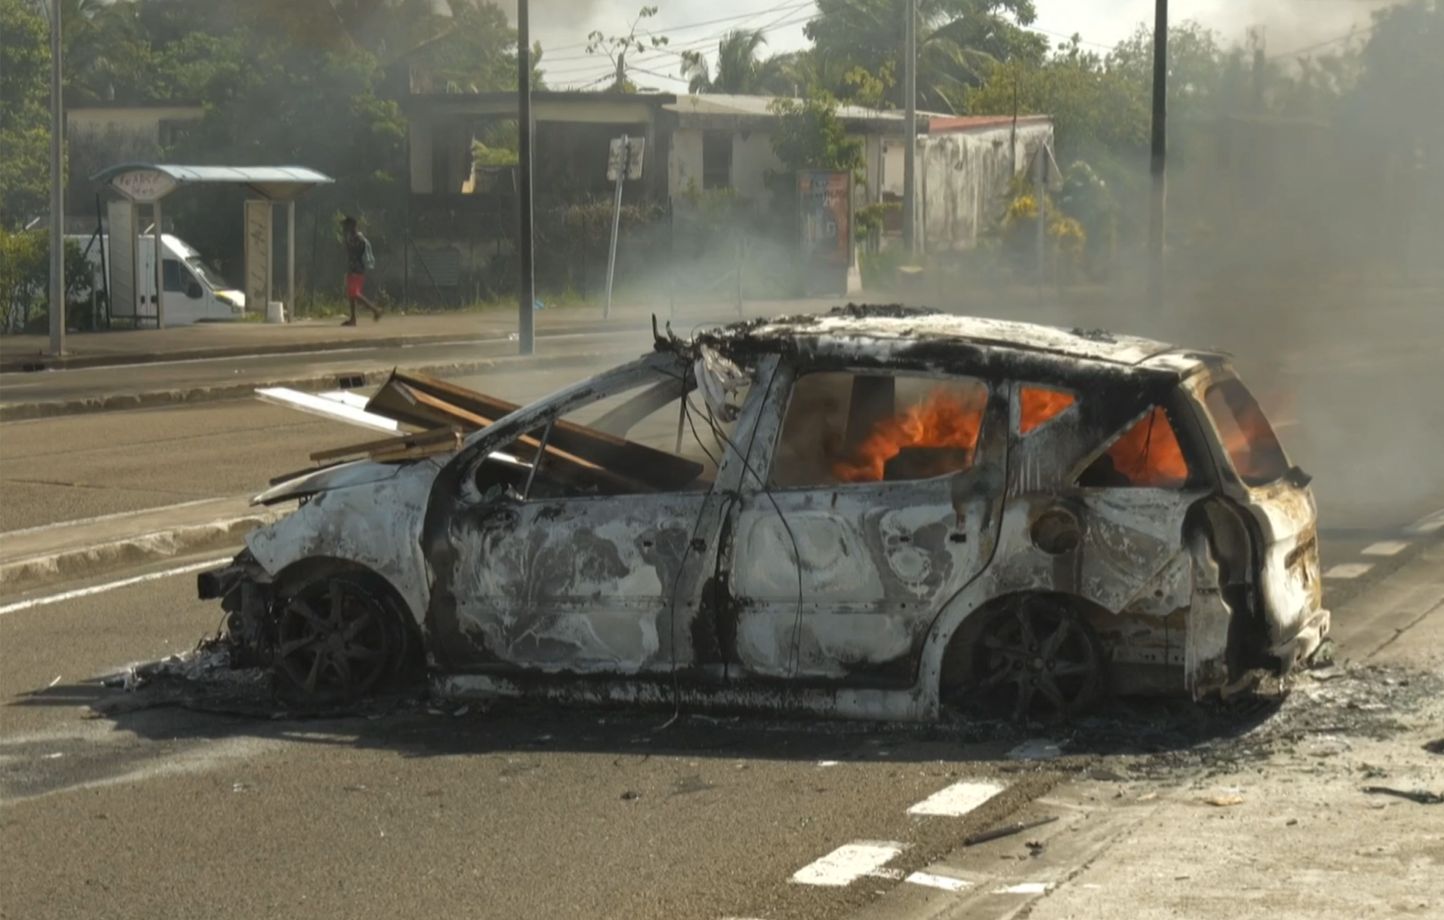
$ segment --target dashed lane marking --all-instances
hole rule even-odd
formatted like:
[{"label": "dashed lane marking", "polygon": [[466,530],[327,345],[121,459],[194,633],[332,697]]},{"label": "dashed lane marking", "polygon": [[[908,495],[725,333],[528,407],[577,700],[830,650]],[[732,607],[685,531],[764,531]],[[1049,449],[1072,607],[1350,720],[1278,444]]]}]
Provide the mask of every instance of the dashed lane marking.
[{"label": "dashed lane marking", "polygon": [[1372,563],[1343,563],[1334,566],[1324,572],[1324,578],[1341,579],[1351,579],[1359,577],[1372,569]]},{"label": "dashed lane marking", "polygon": [[1361,550],[1361,554],[1367,556],[1394,556],[1406,549],[1410,544],[1405,541],[1381,541],[1369,545]]},{"label": "dashed lane marking", "polygon": [[994,889],[993,894],[1039,895],[1045,893],[1052,887],[1051,883],[1039,882],[1025,882]]},{"label": "dashed lane marking", "polygon": [[912,873],[906,877],[905,881],[917,885],[939,889],[951,892],[956,892],[972,886],[972,883],[964,880],[927,872],[918,871]]},{"label": "dashed lane marking", "polygon": [[840,847],[794,873],[791,879],[794,883],[831,887],[844,887],[857,879],[881,870],[885,864],[900,854],[907,845],[894,841],[857,841]]},{"label": "dashed lane marking", "polygon": [[0,607],[0,616],[29,609],[108,592],[113,590],[177,575],[192,573],[216,567],[230,561],[234,557],[228,556],[169,569],[51,595],[17,602]]},{"label": "dashed lane marking", "polygon": [[972,811],[1002,791],[1004,787],[993,783],[961,781],[948,786],[909,808],[907,814],[925,816],[959,817]]},{"label": "dashed lane marking", "polygon": [[1408,532],[1421,535],[1434,533],[1444,528],[1444,509],[1440,509],[1421,518],[1413,524],[1406,528]]}]

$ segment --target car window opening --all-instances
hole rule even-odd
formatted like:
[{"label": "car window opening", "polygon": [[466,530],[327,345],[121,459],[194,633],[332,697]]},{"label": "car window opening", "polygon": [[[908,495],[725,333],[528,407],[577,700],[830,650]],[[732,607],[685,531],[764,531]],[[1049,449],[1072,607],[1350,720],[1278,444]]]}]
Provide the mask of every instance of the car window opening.
[{"label": "car window opening", "polygon": [[1076,397],[1072,392],[1034,385],[1025,385],[1020,388],[1020,407],[1018,429],[1019,435],[1028,435],[1052,421],[1077,402]]},{"label": "car window opening", "polygon": [[477,471],[477,485],[483,492],[499,485],[528,500],[673,492],[705,491],[713,485],[721,457],[720,447],[730,435],[731,426],[681,393],[681,382],[650,380],[529,431],[490,455]]},{"label": "car window opening", "polygon": [[1273,429],[1256,400],[1246,387],[1236,378],[1211,385],[1205,393],[1205,404],[1235,471],[1246,484],[1253,486],[1267,485],[1280,479],[1288,472],[1290,465]]},{"label": "car window opening", "polygon": [[774,486],[803,486],[927,479],[961,472],[972,466],[988,397],[987,384],[974,378],[937,379],[918,377],[825,372],[806,375],[797,381],[783,427],[772,477]]},{"label": "car window opening", "polygon": [[1091,488],[1129,487],[1181,489],[1189,479],[1189,467],[1169,416],[1163,407],[1156,405],[1134,424],[1084,471],[1077,481],[1080,486]]}]

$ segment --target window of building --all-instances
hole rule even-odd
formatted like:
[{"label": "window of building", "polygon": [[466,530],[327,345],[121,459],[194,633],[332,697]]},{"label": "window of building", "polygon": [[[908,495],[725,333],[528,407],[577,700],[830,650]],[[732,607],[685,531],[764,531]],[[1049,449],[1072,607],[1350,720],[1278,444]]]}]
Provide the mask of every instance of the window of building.
[{"label": "window of building", "polygon": [[723,131],[705,131],[703,135],[703,186],[707,189],[731,187],[733,140],[731,132]]},{"label": "window of building", "polygon": [[915,480],[950,475],[969,469],[974,461],[989,391],[985,382],[968,377],[932,378],[920,376],[827,372],[804,375],[796,382],[775,453],[771,478],[773,485],[785,487],[828,486],[852,483]]},{"label": "window of building", "polygon": [[1084,471],[1077,481],[1080,486],[1094,488],[1136,487],[1174,489],[1182,488],[1189,478],[1189,468],[1174,427],[1166,410],[1160,406],[1153,406]]}]

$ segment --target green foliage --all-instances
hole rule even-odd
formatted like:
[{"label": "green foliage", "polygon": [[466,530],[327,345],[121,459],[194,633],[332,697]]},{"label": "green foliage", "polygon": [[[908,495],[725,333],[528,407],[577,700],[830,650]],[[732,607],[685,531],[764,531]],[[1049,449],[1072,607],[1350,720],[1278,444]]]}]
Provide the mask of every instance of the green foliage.
[{"label": "green foliage", "polygon": [[0,228],[13,228],[48,210],[49,178],[49,80],[50,61],[48,24],[28,0],[0,0],[0,151]]},{"label": "green foliage", "polygon": [[[937,111],[957,111],[965,88],[982,83],[992,63],[1017,58],[1040,61],[1046,49],[1046,39],[1020,28],[1035,19],[1033,0],[919,0],[917,36],[918,58],[918,106]],[[871,91],[876,87],[849,85],[848,76],[859,70],[888,82],[887,101],[898,109],[904,106],[900,81],[886,79],[888,73],[901,73],[906,21],[906,0],[818,0],[818,15],[806,25],[805,33],[813,40],[816,52],[836,70],[816,84],[840,97],[865,104],[853,91]]]},{"label": "green foliage", "polygon": [[772,148],[786,173],[809,169],[858,171],[864,164],[863,139],[848,135],[837,113],[838,101],[825,91],[814,91],[802,100],[786,98],[774,99],[769,110],[779,118],[772,135]]},{"label": "green foliage", "polygon": [[[42,230],[12,232],[0,226],[0,332],[44,332],[48,319],[50,251],[48,231]],[[67,315],[71,326],[89,327],[90,323],[90,295],[93,284],[93,269],[75,242],[65,241],[65,263]]]},{"label": "green foliage", "polygon": [[727,33],[719,42],[715,77],[705,57],[698,51],[682,52],[682,76],[689,81],[689,93],[712,93],[778,95],[791,93],[795,78],[788,70],[793,58],[788,55],[774,55],[761,60],[757,53],[766,42],[765,33],[761,30],[735,29]]},{"label": "green foliage", "polygon": [[1103,154],[1124,155],[1146,150],[1149,136],[1149,83],[1113,68],[1099,55],[1082,52],[1076,40],[1041,65],[1012,61],[995,65],[984,85],[970,89],[965,96],[969,113],[999,115],[1045,113],[1053,117],[1060,158],[1093,157]]}]

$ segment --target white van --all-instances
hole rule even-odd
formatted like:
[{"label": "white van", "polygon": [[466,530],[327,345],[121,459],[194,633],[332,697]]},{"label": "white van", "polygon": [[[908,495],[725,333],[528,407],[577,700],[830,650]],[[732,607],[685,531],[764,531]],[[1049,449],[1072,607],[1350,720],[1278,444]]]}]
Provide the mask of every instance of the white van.
[{"label": "white van", "polygon": [[[163,234],[162,286],[165,326],[177,326],[209,321],[241,320],[245,312],[245,294],[227,283],[214,268],[207,265],[198,251],[176,236]],[[156,314],[155,295],[154,234],[146,234],[139,237],[138,266],[139,313],[141,320],[154,320]],[[74,235],[67,238],[81,248],[94,268],[96,289],[114,291],[102,274],[101,246],[95,244],[90,236]],[[128,318],[133,311],[126,306],[115,302],[110,315],[116,318]],[[113,273],[108,235],[100,237],[105,249],[105,266]]]}]

